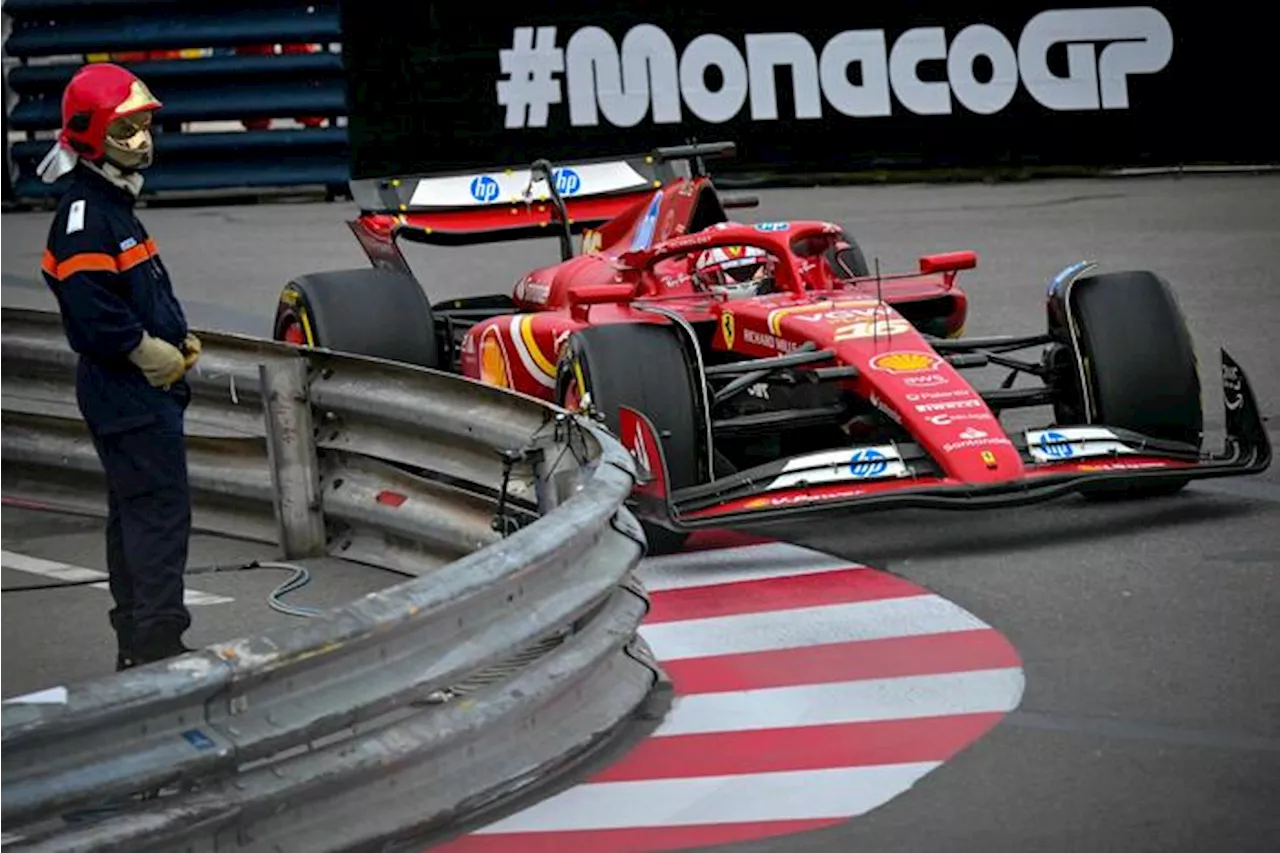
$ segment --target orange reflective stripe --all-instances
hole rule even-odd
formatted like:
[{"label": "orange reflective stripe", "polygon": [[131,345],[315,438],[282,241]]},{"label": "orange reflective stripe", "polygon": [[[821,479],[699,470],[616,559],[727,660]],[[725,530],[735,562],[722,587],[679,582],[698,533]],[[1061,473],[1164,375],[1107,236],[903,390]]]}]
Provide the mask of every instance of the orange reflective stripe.
[{"label": "orange reflective stripe", "polygon": [[111,272],[125,272],[159,254],[153,238],[148,238],[145,243],[136,245],[114,257],[104,253],[85,253],[74,255],[60,263],[50,250],[46,250],[42,259],[42,269],[55,279],[62,280],[78,272],[102,271]]},{"label": "orange reflective stripe", "polygon": [[85,253],[74,255],[62,262],[57,262],[55,256],[47,250],[42,260],[42,269],[59,281],[63,280],[77,273],[94,271],[115,272],[120,271],[115,258],[109,255],[100,253]]},{"label": "orange reflective stripe", "polygon": [[137,245],[116,256],[120,272],[126,271],[156,255],[157,251],[154,239],[148,238],[145,243]]},{"label": "orange reflective stripe", "polygon": [[119,254],[116,259],[121,272],[127,271],[137,265],[146,261],[150,256],[146,246],[139,244]]}]

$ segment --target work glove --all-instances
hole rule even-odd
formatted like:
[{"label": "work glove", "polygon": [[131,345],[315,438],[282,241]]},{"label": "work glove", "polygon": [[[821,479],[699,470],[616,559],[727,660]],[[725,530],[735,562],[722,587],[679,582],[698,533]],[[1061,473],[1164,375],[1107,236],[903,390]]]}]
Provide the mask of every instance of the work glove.
[{"label": "work glove", "polygon": [[153,386],[166,388],[181,378],[185,373],[187,368],[182,351],[168,342],[150,335],[144,331],[142,340],[136,348],[129,353],[129,358],[143,373],[149,383]]},{"label": "work glove", "polygon": [[193,334],[188,333],[184,339],[181,346],[181,350],[184,356],[185,369],[188,371],[196,364],[202,352],[202,344],[199,338]]}]

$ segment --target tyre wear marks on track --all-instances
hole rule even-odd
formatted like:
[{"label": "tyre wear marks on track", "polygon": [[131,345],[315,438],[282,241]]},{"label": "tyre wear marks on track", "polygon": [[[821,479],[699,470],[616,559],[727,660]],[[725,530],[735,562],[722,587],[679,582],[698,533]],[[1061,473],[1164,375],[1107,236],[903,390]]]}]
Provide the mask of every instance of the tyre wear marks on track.
[{"label": "tyre wear marks on track", "polygon": [[582,783],[434,848],[449,853],[585,850],[610,853],[680,850],[806,832],[840,823],[888,802],[992,729],[1020,703],[1024,682],[1019,656],[1005,638],[961,608],[899,577],[801,548],[754,539],[714,536],[681,554],[646,560],[639,573],[651,595],[652,609],[640,630],[673,682],[675,698],[667,717],[649,737]]}]

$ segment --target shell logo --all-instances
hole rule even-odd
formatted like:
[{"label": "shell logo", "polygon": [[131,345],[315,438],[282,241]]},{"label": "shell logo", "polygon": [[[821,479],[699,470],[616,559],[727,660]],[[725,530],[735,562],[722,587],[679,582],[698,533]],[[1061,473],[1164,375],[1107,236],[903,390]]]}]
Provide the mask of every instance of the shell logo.
[{"label": "shell logo", "polygon": [[496,327],[491,326],[483,333],[479,347],[479,369],[481,381],[492,386],[510,389],[512,385],[507,355],[503,343]]},{"label": "shell logo", "polygon": [[869,362],[874,369],[896,374],[901,373],[917,373],[934,369],[940,364],[940,359],[930,354],[922,352],[892,352],[878,355]]}]

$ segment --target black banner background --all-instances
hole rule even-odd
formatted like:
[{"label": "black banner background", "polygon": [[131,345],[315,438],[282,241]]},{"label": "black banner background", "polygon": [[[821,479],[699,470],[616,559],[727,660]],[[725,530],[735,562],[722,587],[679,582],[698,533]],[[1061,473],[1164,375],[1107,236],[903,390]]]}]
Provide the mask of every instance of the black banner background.
[{"label": "black banner background", "polygon": [[13,199],[13,179],[9,172],[9,107],[6,96],[5,79],[5,66],[4,55],[0,53],[0,201],[9,201]]},{"label": "black banner background", "polygon": [[[514,27],[555,25],[560,49],[581,26],[604,27],[620,50],[627,30],[642,23],[660,26],[674,44],[677,61],[692,38],[709,32],[727,37],[745,58],[745,34],[798,32],[820,56],[824,43],[844,30],[884,29],[888,48],[912,27],[944,27],[948,46],[970,24],[987,24],[1000,31],[1016,53],[1026,23],[1041,11],[1117,6],[1048,0],[1033,4],[918,2],[831,5],[825,13],[780,6],[738,7],[730,14],[689,5],[679,9],[572,2],[481,11],[464,3],[415,3],[412,21],[389,16],[389,7],[343,2],[344,58],[348,71],[352,176],[357,178],[523,165],[541,156],[560,161],[641,152],[656,146],[729,139],[739,143],[735,160],[716,162],[715,172],[826,173],[882,168],[989,168],[1031,166],[1107,166],[1277,162],[1280,149],[1268,127],[1276,104],[1276,55],[1264,14],[1237,3],[1165,2],[1151,4],[1169,21],[1173,39],[1172,57],[1160,72],[1128,75],[1128,109],[1054,111],[1040,104],[1021,82],[1008,106],[989,116],[970,112],[953,97],[950,115],[918,115],[906,109],[894,91],[891,116],[849,117],[821,98],[822,118],[797,119],[790,68],[775,72],[778,120],[752,120],[750,102],[723,124],[698,120],[682,102],[680,124],[654,124],[652,110],[634,127],[613,126],[602,113],[597,126],[570,126],[567,74],[559,73],[563,100],[551,106],[548,126],[507,129],[496,93],[500,50],[511,48]],[[1045,54],[1051,74],[1067,75],[1067,45],[1059,43]],[[917,69],[921,80],[947,80],[945,60],[926,60]],[[1108,40],[1101,38],[1091,50],[1096,57]]]}]

